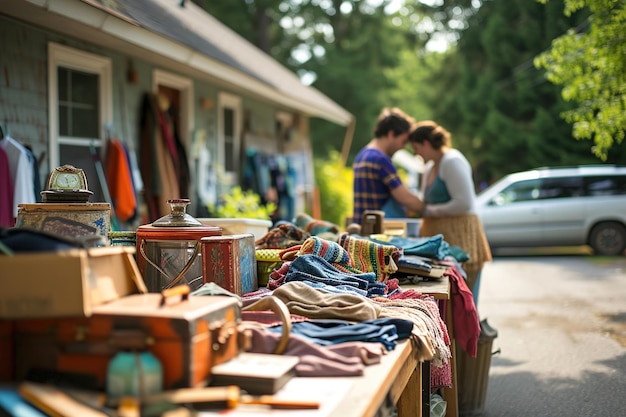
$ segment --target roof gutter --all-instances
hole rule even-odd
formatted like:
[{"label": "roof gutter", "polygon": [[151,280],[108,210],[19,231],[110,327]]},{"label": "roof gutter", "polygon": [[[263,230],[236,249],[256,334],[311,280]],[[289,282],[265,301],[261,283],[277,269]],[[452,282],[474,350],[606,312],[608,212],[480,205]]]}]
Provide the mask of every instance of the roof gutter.
[{"label": "roof gutter", "polygon": [[[205,55],[179,42],[174,41],[160,34],[146,29],[122,14],[105,9],[96,2],[88,0],[77,1],[73,0],[22,0],[35,6],[101,32],[130,44],[171,60],[232,86],[238,90],[243,90],[276,103],[284,107],[294,109],[310,116],[322,118],[342,126],[348,126],[353,120],[354,116],[312,87],[307,87],[312,94],[318,94],[329,102],[327,106],[320,106],[315,103],[308,102],[280,91],[267,84],[221,62]],[[23,16],[23,20],[28,20],[27,16]]]}]

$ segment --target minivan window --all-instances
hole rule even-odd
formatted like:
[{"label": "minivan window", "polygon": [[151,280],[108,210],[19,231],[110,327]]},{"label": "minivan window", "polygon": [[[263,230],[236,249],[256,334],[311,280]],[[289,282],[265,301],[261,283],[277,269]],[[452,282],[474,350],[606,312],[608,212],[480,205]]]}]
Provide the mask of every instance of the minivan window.
[{"label": "minivan window", "polygon": [[581,196],[583,193],[583,181],[581,177],[559,177],[555,178],[544,178],[541,185],[540,199],[567,198]]},{"label": "minivan window", "polygon": [[584,178],[585,187],[585,195],[590,196],[626,195],[626,176],[622,175],[615,175],[613,176],[589,176]]},{"label": "minivan window", "polygon": [[539,198],[540,192],[540,182],[537,178],[532,180],[525,180],[513,183],[504,189],[497,195],[493,198],[489,204],[498,206],[518,202],[535,200]]}]

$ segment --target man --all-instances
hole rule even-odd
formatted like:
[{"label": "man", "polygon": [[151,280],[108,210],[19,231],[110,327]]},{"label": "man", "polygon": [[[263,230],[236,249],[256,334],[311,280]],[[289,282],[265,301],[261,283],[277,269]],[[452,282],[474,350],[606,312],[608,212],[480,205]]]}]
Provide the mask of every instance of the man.
[{"label": "man", "polygon": [[379,116],[374,132],[374,138],[358,153],[353,164],[354,178],[353,188],[354,208],[352,222],[361,224],[363,213],[368,210],[381,210],[385,212],[386,218],[393,218],[406,217],[406,210],[421,212],[424,203],[403,184],[392,162],[391,158],[395,152],[405,147],[408,139],[412,124],[412,119],[398,108],[384,108]]}]

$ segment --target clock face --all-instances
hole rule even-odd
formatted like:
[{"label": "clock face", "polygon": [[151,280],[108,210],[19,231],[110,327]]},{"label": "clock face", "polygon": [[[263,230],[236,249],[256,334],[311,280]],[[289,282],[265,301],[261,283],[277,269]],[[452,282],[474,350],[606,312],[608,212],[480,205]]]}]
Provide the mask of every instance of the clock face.
[{"label": "clock face", "polygon": [[53,170],[49,176],[47,190],[62,190],[66,191],[87,190],[87,180],[84,171],[71,165],[63,165],[65,166],[58,167]]},{"label": "clock face", "polygon": [[61,173],[57,176],[56,183],[57,187],[63,189],[79,189],[80,183],[80,179],[78,175],[73,173]]}]

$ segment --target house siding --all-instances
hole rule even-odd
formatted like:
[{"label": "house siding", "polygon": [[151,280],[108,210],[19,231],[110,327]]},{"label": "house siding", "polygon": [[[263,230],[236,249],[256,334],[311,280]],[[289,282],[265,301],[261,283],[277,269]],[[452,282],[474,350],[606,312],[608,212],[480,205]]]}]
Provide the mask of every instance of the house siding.
[{"label": "house siding", "polygon": [[[278,143],[275,133],[275,115],[277,111],[287,111],[253,98],[240,95],[235,92],[223,89],[207,80],[195,78],[185,74],[183,69],[178,72],[87,42],[6,17],[0,16],[0,45],[3,55],[0,76],[0,123],[11,136],[32,148],[34,153],[40,160],[40,177],[43,184],[51,169],[48,157],[48,66],[47,51],[48,43],[53,42],[112,59],[112,77],[113,120],[109,121],[115,135],[136,149],[138,141],[139,111],[143,95],[152,90],[152,73],[157,68],[192,80],[194,92],[193,114],[194,124],[189,132],[180,132],[188,148],[189,159],[193,162],[192,148],[194,134],[203,132],[212,155],[217,155],[217,108],[218,94],[224,92],[239,96],[242,100],[242,111],[250,115],[248,131],[244,125],[243,134],[249,134],[248,145],[254,146],[255,138],[259,138],[261,142],[274,141],[276,151],[302,154],[306,158],[311,158],[308,131],[308,119],[301,115],[296,117],[297,122],[296,133],[288,143]],[[127,75],[131,67],[136,73],[136,82],[128,82]],[[297,206],[302,207],[304,202],[299,201]],[[192,181],[196,177],[192,168]]]},{"label": "house siding", "polygon": [[46,34],[29,26],[0,17],[0,49],[2,53],[2,61],[0,73],[0,122],[5,132],[32,148],[37,157],[47,152],[47,72],[46,49]]}]

